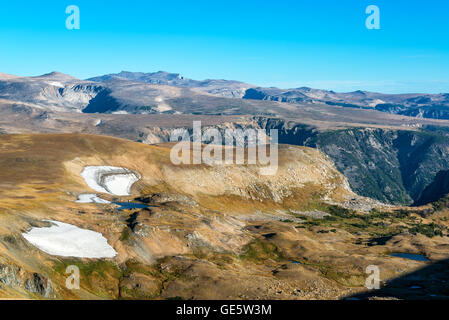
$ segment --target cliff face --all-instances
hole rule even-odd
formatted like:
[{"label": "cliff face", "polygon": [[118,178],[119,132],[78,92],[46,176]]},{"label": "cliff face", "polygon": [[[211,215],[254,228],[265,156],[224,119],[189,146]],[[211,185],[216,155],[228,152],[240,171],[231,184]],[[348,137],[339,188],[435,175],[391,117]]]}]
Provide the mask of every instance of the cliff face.
[{"label": "cliff face", "polygon": [[[327,155],[334,162],[337,169],[346,176],[352,189],[358,194],[392,204],[411,204],[418,199],[423,191],[434,179],[437,173],[442,170],[449,170],[449,138],[447,133],[433,131],[425,129],[417,130],[407,130],[376,128],[353,128],[323,131],[309,125],[292,123],[279,119],[255,118],[239,123],[229,123],[213,126],[221,130],[239,128],[243,130],[247,128],[264,128],[268,134],[270,129],[278,129],[279,143],[311,147],[318,149]],[[168,142],[170,129],[152,128],[147,137],[147,143]]]},{"label": "cliff face", "polygon": [[354,189],[361,194],[381,200],[396,203],[403,203],[408,204],[419,197],[424,188],[431,183],[434,176],[441,170],[449,168],[448,153],[449,142],[429,133],[396,131],[374,129],[355,129],[342,132],[323,134],[315,139],[317,147],[327,154],[333,159],[340,171],[346,175]]},{"label": "cliff face", "polygon": [[262,123],[266,128],[279,128],[279,142],[301,145],[318,148],[332,159],[339,171],[347,177],[353,190],[361,195],[396,204],[410,204],[417,200],[425,188],[431,183],[439,171],[449,169],[449,139],[446,133],[431,132],[423,130],[419,131],[367,128],[357,128],[327,131],[317,131],[312,127],[304,125],[296,125],[290,126],[282,121],[270,121]]},{"label": "cliff face", "polygon": [[427,204],[433,202],[437,201],[445,196],[449,194],[449,169],[444,171],[440,171],[435,177],[432,183],[427,186],[423,191],[417,201],[415,201],[414,205],[418,206]]}]

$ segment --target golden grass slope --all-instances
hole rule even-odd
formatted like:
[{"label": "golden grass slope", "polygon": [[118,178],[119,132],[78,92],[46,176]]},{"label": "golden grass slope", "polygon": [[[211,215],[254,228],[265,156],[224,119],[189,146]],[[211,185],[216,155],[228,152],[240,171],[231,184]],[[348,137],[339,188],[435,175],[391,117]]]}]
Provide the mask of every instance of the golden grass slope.
[{"label": "golden grass slope", "polygon": [[[251,165],[209,166],[204,164],[176,166],[170,162],[170,144],[153,146],[110,137],[80,134],[22,134],[18,135],[0,135],[0,266],[15,266],[19,278],[17,288],[0,289],[0,297],[42,297],[37,294],[32,294],[23,289],[24,285],[36,273],[40,275],[45,283],[50,278],[54,290],[49,297],[58,298],[116,298],[121,296],[122,266],[130,261],[136,261],[148,267],[166,256],[194,254],[196,244],[208,248],[213,252],[238,252],[252,237],[244,230],[245,224],[237,218],[243,214],[256,214],[260,212],[270,212],[276,216],[276,210],[305,209],[313,205],[315,201],[326,199],[337,202],[357,196],[350,191],[346,180],[323,154],[316,150],[302,147],[280,146],[279,170],[275,176],[259,176],[259,167]],[[79,204],[75,202],[79,194],[92,192],[79,174],[87,165],[119,166],[138,171],[143,177],[133,188],[133,196],[115,200],[126,200],[140,196],[150,196],[154,194],[170,194],[181,195],[197,204],[174,207],[168,205],[139,215],[137,229],[131,235],[128,225],[129,213],[119,212],[110,205]],[[45,254],[27,242],[21,234],[33,226],[48,226],[44,219],[56,220],[102,233],[118,253],[117,258],[104,260],[64,259]],[[81,266],[85,275],[81,291],[73,292],[65,288],[65,266],[73,263]],[[113,196],[101,195],[109,200],[114,200]]]},{"label": "golden grass slope", "polygon": [[77,134],[24,134],[22,135],[0,135],[0,197],[3,209],[30,208],[42,206],[46,202],[54,202],[62,200],[72,201],[77,193],[92,191],[86,185],[80,174],[84,166],[93,165],[121,166],[140,172],[143,179],[134,186],[134,194],[147,194],[153,191],[173,191],[188,195],[199,201],[204,195],[209,197],[224,196],[236,196],[246,200],[281,202],[300,194],[299,190],[309,186],[307,190],[315,189],[318,194],[336,199],[346,196],[353,196],[344,177],[337,171],[327,157],[315,149],[289,146],[280,146],[279,170],[275,176],[259,176],[258,167],[253,165],[209,166],[204,164],[176,166],[171,163],[169,157],[171,145],[149,146],[111,137]]}]

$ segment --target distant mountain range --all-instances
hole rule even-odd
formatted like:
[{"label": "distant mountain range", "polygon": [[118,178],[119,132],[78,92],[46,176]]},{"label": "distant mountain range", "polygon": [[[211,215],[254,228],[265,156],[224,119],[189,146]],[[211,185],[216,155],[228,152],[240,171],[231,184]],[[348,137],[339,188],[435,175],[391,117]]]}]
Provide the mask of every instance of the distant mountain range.
[{"label": "distant mountain range", "polygon": [[[116,74],[109,74],[84,80],[80,80],[68,75],[55,72],[36,77],[22,77],[0,74],[0,99],[10,100],[30,103],[39,107],[68,112],[149,114],[167,113],[186,114],[223,114],[236,115],[243,114],[262,115],[267,114],[278,116],[281,108],[277,103],[296,105],[321,105],[372,110],[418,118],[449,119],[449,94],[386,94],[361,91],[342,93],[305,87],[291,89],[267,88],[259,87],[239,81],[209,79],[200,81],[186,78],[179,74],[163,72],[147,73],[122,71]],[[270,104],[258,104],[253,101],[275,102]]]},{"label": "distant mountain range", "polygon": [[251,99],[268,100],[289,103],[302,103],[315,104],[319,103],[344,107],[373,109],[378,111],[421,118],[449,119],[449,94],[386,94],[363,91],[358,91],[346,93],[337,93],[333,91],[328,91],[303,87],[294,89],[262,88],[251,88],[247,90],[244,99]]}]

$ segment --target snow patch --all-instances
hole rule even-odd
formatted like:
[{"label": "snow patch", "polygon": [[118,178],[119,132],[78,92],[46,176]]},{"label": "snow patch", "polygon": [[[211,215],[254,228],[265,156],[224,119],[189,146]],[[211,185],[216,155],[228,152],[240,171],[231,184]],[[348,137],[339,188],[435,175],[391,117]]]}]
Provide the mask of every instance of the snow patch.
[{"label": "snow patch", "polygon": [[91,203],[108,204],[112,202],[102,199],[95,194],[82,194],[78,196],[78,200],[75,202],[80,203]]},{"label": "snow patch", "polygon": [[81,174],[81,175],[89,187],[98,192],[106,193],[118,196],[126,196],[130,195],[132,185],[142,177],[137,173],[128,169],[120,167],[100,166],[86,166]]},{"label": "snow patch", "polygon": [[160,96],[155,99],[155,100],[158,104],[157,109],[157,111],[161,113],[172,110],[172,107],[165,102],[163,98],[163,97]]},{"label": "snow patch", "polygon": [[165,103],[162,103],[157,106],[157,111],[161,113],[172,110],[172,107]]},{"label": "snow patch", "polygon": [[63,88],[65,87],[61,82],[55,81],[48,81],[47,83],[52,86],[59,87],[59,88]]},{"label": "snow patch", "polygon": [[91,258],[113,258],[118,254],[108,243],[106,238],[100,233],[85,229],[82,229],[72,225],[56,221],[44,220],[54,224],[50,227],[38,228],[33,228],[26,233],[22,233],[23,237],[32,244],[41,250],[52,255],[66,257]]},{"label": "snow patch", "polygon": [[112,112],[112,114],[120,115],[124,115],[128,114],[128,112],[123,110],[119,111]]},{"label": "snow patch", "polygon": [[366,101],[368,106],[373,108],[380,104],[382,104],[386,103],[386,102],[380,99],[374,99]]}]

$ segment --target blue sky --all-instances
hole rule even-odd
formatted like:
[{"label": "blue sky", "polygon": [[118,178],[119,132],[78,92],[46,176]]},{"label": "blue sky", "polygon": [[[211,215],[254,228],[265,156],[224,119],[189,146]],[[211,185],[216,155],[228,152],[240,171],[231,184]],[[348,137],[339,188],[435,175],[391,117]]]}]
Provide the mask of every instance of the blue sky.
[{"label": "blue sky", "polygon": [[[281,0],[273,1],[257,0],[157,0],[131,0],[127,1],[85,0],[3,1],[0,6],[0,72],[27,76],[42,74],[55,70],[83,78],[124,70],[150,72],[161,70],[180,73],[192,79],[218,78],[239,80],[263,86],[293,87],[308,86],[339,91],[350,91],[360,89],[385,92],[449,92],[449,1],[443,0],[313,0]],[[65,10],[68,5],[78,5],[81,13],[81,30],[66,30],[65,23],[67,16]],[[380,8],[381,30],[369,30],[365,27],[366,7],[373,4]]]}]

